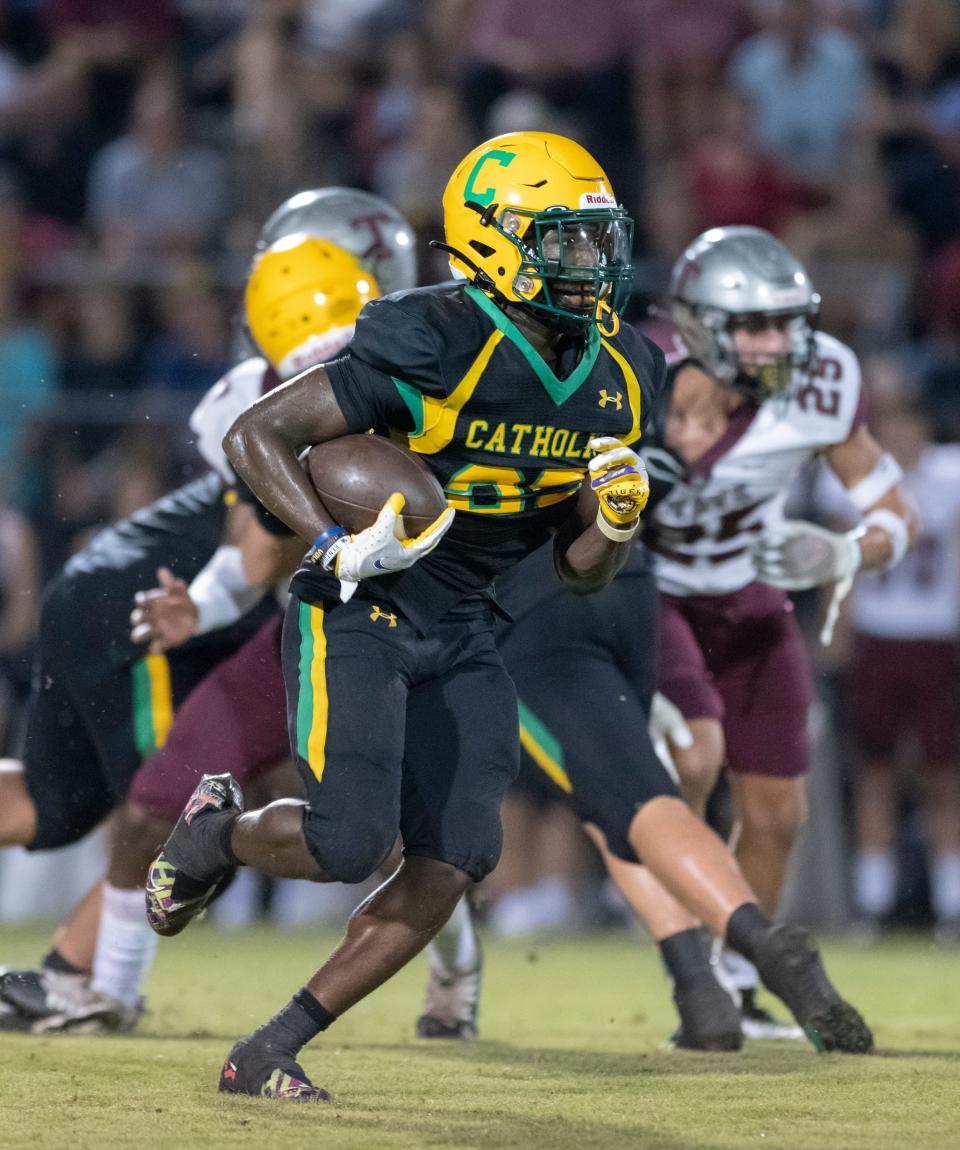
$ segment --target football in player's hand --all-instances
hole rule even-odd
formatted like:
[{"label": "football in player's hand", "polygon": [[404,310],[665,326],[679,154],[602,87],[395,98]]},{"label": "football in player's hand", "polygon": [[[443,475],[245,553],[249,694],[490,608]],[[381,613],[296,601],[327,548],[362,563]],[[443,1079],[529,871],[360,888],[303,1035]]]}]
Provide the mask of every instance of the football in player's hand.
[{"label": "football in player's hand", "polygon": [[418,534],[432,523],[447,505],[442,487],[424,462],[406,448],[382,436],[353,434],[310,447],[307,458],[308,473],[321,500],[333,519],[354,534],[371,525],[392,493],[401,492],[406,499],[402,516],[405,535],[409,538]]}]

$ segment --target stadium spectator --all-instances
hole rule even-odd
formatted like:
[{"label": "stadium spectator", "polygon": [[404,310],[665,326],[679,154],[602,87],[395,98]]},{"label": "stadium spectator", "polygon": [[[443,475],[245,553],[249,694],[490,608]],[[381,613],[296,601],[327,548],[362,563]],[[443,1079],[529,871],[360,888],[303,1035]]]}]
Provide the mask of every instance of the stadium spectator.
[{"label": "stadium spectator", "polygon": [[52,44],[46,67],[75,77],[77,84],[88,84],[91,92],[91,119],[106,136],[115,135],[123,129],[144,65],[172,48],[176,29],[176,0],[47,0],[43,5],[43,18]]},{"label": "stadium spectator", "polygon": [[108,260],[119,267],[129,266],[143,256],[206,250],[215,239],[227,211],[227,191],[223,159],[213,149],[188,143],[182,100],[173,83],[161,73],[146,80],[135,97],[130,133],[106,147],[95,158],[90,177],[88,217],[98,236],[100,247]]},{"label": "stadium spectator", "polygon": [[755,140],[753,105],[749,99],[735,92],[718,93],[706,117],[707,128],[691,155],[689,176],[695,211],[695,230],[699,232],[714,226],[748,224],[780,233],[793,215],[817,200],[815,191],[787,169],[777,158],[764,152]]},{"label": "stadium spectator", "polygon": [[[751,29],[745,6],[740,0],[645,0],[634,6],[635,77],[640,107],[638,130],[650,160],[662,160],[695,145],[704,123],[711,118],[713,103],[722,90],[723,70],[732,51]],[[735,222],[758,222],[741,219]]]},{"label": "stadium spectator", "polygon": [[888,189],[881,173],[871,168],[852,171],[838,182],[832,202],[793,218],[783,235],[809,269],[822,294],[821,324],[844,341],[860,346],[883,346],[906,336],[910,299],[917,269],[918,247],[915,236],[902,216],[892,210]]},{"label": "stadium spectator", "polygon": [[598,157],[625,203],[633,202],[639,164],[630,162],[633,137],[630,58],[633,45],[633,21],[641,7],[635,0],[611,0],[588,11],[576,0],[528,0],[521,6],[506,0],[449,0],[457,6],[460,24],[449,31],[448,49],[457,44],[462,62],[458,77],[467,111],[477,133],[482,133],[489,108],[501,95],[518,86],[537,91],[579,126],[574,136]]},{"label": "stadium spectator", "polygon": [[210,387],[210,381],[220,378],[230,367],[230,326],[224,302],[205,269],[199,266],[183,268],[180,282],[153,294],[159,321],[159,331],[145,347],[143,383],[145,387],[179,393],[195,400]]},{"label": "stadium spectator", "polygon": [[729,70],[732,86],[755,101],[757,117],[757,139],[760,145],[809,179],[815,177],[826,179],[836,176],[844,162],[847,139],[863,108],[868,83],[863,48],[852,36],[836,28],[826,27],[816,0],[777,0],[769,5],[768,27],[746,40],[735,53]]},{"label": "stadium spectator", "polygon": [[45,333],[33,323],[26,312],[26,302],[19,280],[8,275],[0,275],[0,488],[10,489],[24,463],[26,437],[32,421],[48,409],[59,385],[59,370],[53,347]]},{"label": "stadium spectator", "polygon": [[63,387],[68,392],[94,392],[91,401],[132,392],[141,384],[141,334],[138,327],[135,294],[108,279],[88,281],[82,290],[69,294],[68,333],[65,343],[63,365]]},{"label": "stadium spectator", "polygon": [[960,13],[950,0],[902,0],[886,43],[875,62],[873,84],[865,126],[887,173],[896,207],[914,222],[926,249],[934,251],[960,234],[960,177],[947,161],[955,153],[957,133],[953,97],[960,72]]},{"label": "stadium spectator", "polygon": [[30,648],[36,633],[42,585],[39,546],[34,531],[26,518],[0,500],[0,757],[9,752],[18,705],[22,705],[27,696],[30,676]]}]

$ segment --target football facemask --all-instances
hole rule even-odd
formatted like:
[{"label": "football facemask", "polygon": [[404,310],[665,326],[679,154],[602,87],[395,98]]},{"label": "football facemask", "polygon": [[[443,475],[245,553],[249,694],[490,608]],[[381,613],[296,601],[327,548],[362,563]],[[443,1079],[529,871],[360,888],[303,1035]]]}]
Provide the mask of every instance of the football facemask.
[{"label": "football facemask", "polygon": [[632,280],[630,257],[633,223],[623,208],[619,206],[597,161],[575,141],[548,133],[516,131],[486,142],[467,155],[452,175],[443,196],[445,243],[435,245],[450,253],[453,273],[467,278],[501,305],[516,302],[571,322],[598,323],[607,311],[616,313],[626,301]]}]

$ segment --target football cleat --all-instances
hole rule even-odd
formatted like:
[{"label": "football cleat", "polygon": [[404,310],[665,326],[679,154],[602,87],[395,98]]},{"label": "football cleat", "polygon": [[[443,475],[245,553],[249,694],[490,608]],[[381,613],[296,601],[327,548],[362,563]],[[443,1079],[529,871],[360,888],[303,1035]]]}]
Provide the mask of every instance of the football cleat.
[{"label": "football cleat", "polygon": [[316,1103],[332,1101],[331,1096],[327,1091],[312,1084],[301,1066],[295,1060],[270,1051],[247,1038],[239,1041],[231,1050],[222,1068],[218,1088],[220,1093],[239,1094],[285,1101]]},{"label": "football cleat", "polygon": [[46,969],[6,971],[0,978],[0,996],[8,1012],[0,1021],[0,1029],[26,1030],[34,1034],[79,1033],[89,1035],[105,1033],[128,1033],[134,1030],[145,1009],[142,1001],[131,1007],[112,997],[92,989],[88,977],[81,973],[67,973]]},{"label": "football cleat", "polygon": [[803,1030],[794,1024],[779,1020],[763,1007],[756,1004],[756,990],[751,988],[740,991],[741,1005],[741,1029],[744,1037],[753,1040],[799,1040],[805,1037]]},{"label": "football cleat", "polygon": [[188,801],[176,825],[149,869],[146,887],[146,918],[153,930],[164,937],[180,933],[195,918],[204,912],[230,868],[221,864],[215,855],[212,860],[210,836],[202,834],[204,821],[213,814],[228,811],[243,812],[243,798],[240,787],[230,774],[204,775]]},{"label": "football cleat", "polygon": [[765,985],[789,1007],[808,1038],[817,1050],[862,1054],[871,1053],[874,1044],[872,1032],[854,1007],[844,1001],[829,980],[816,945],[810,935],[804,928],[791,924],[777,924],[770,928],[753,958]]},{"label": "football cleat", "polygon": [[464,1040],[474,1040],[478,1034],[477,1020],[482,978],[482,957],[478,957],[477,965],[466,971],[449,971],[431,962],[425,998],[424,1012],[418,1019],[416,1025],[416,1035],[421,1038],[432,1039],[442,1038]]},{"label": "football cleat", "polygon": [[29,1032],[33,1021],[5,1002],[0,999],[0,1032]]},{"label": "football cleat", "polygon": [[719,1052],[740,1050],[743,1039],[740,1014],[737,1005],[711,974],[674,986],[673,997],[682,1024],[671,1038],[669,1045],[675,1048]]}]

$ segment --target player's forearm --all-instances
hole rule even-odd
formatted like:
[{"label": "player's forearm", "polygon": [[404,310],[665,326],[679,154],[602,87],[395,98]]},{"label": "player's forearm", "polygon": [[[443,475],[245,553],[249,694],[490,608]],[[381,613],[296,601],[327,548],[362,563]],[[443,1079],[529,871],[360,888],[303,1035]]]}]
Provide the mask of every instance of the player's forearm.
[{"label": "player's forearm", "polygon": [[916,512],[898,491],[891,493],[866,513],[863,523],[865,530],[858,540],[861,553],[860,569],[884,569],[899,560],[905,550],[915,541],[919,531],[919,521]]},{"label": "player's forearm", "polygon": [[564,582],[574,593],[587,594],[602,589],[616,576],[627,560],[632,543],[628,541],[618,542],[608,539],[595,524],[591,524],[564,548],[561,542],[557,547],[556,558],[557,571]]},{"label": "player's forearm", "polygon": [[237,474],[250,488],[264,506],[285,523],[302,539],[308,543],[334,523],[313,489],[300,464],[295,446],[282,435],[248,422],[242,416],[231,428],[223,442],[224,451]]}]

